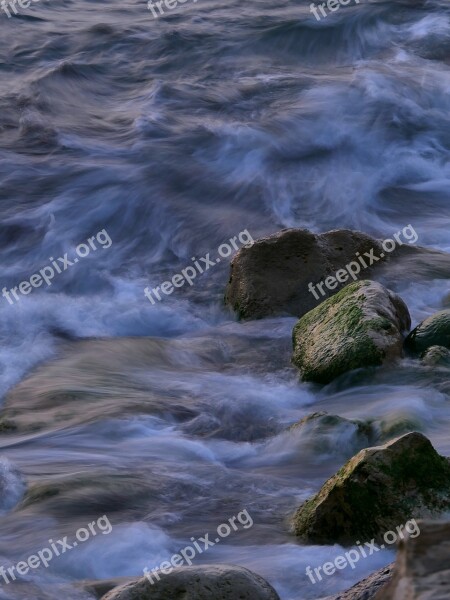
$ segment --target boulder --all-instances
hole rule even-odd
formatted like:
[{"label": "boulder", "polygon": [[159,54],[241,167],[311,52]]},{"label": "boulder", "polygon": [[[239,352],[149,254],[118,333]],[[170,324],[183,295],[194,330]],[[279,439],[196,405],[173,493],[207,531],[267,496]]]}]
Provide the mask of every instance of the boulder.
[{"label": "boulder", "polygon": [[184,567],[177,568],[167,575],[159,574],[159,582],[153,577],[153,584],[145,577],[112,590],[104,596],[102,600],[166,600],[178,598],[185,600],[280,600],[278,595],[272,587],[260,576],[242,567],[229,565],[206,565],[208,566]]},{"label": "boulder", "polygon": [[[361,278],[378,280],[389,288],[403,282],[443,279],[450,279],[450,254],[411,245],[414,240],[410,234],[399,236],[394,249],[390,243],[387,250],[383,248],[382,242],[364,233],[348,230],[337,230],[317,235],[305,229],[287,229],[257,241],[250,247],[241,248],[232,261],[229,281],[225,293],[225,303],[233,309],[241,319],[256,319],[265,317],[290,315],[300,317],[353,281]],[[353,275],[346,269],[352,262]]]},{"label": "boulder", "polygon": [[[309,283],[316,284],[333,275],[347,264],[357,259],[356,255],[358,251],[362,256],[373,249],[378,256],[383,252],[380,242],[370,236],[359,232],[347,230],[332,231],[322,234],[315,234],[305,229],[287,229],[279,232],[269,237],[258,240],[250,247],[241,248],[232,261],[229,281],[225,295],[225,302],[243,319],[282,315],[292,315],[300,317],[318,305],[318,299],[308,289]],[[320,295],[320,301],[326,299],[352,280],[348,274],[348,279],[333,291],[324,287],[325,295]],[[370,273],[370,269],[365,271],[366,278]]]},{"label": "boulder", "polygon": [[328,598],[325,600],[373,600],[378,591],[384,587],[391,579],[394,565],[392,564],[384,567],[358,583],[350,589]]},{"label": "boulder", "polygon": [[391,361],[402,356],[403,332],[409,330],[411,321],[408,309],[401,298],[377,282],[362,281],[351,284],[302,317],[295,327],[293,333],[294,352],[293,363],[300,369],[303,380],[326,384],[346,372],[359,368],[381,365],[387,361]]},{"label": "boulder", "polygon": [[407,537],[400,543],[392,579],[375,595],[374,600],[448,600],[450,596],[450,522],[418,521],[419,535],[415,537]]},{"label": "boulder", "polygon": [[294,518],[295,533],[309,543],[326,544],[330,543],[353,544],[358,540],[363,541],[374,539],[380,542],[384,533],[391,530],[413,518],[428,518],[450,509],[450,461],[436,452],[429,440],[420,433],[409,433],[382,446],[364,449],[346,463],[342,469],[325,483],[319,493],[304,503],[298,510]]},{"label": "boulder", "polygon": [[405,342],[407,349],[415,353],[422,353],[433,346],[440,346],[450,349],[450,309],[446,309],[435,314],[427,318],[410,333]]}]

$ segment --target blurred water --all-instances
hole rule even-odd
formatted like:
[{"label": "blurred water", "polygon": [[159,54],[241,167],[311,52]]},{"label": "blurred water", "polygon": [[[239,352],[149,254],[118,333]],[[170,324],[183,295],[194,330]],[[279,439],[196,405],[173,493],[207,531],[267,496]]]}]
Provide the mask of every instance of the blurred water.
[{"label": "blurred water", "polygon": [[[98,250],[13,305],[0,295],[0,391],[4,394],[38,364],[61,353],[69,338],[154,336],[153,346],[87,346],[13,397],[26,432],[2,437],[3,455],[21,470],[29,486],[68,481],[68,490],[54,501],[44,499],[0,518],[2,564],[25,558],[52,536],[69,535],[110,507],[115,517],[113,538],[98,538],[35,577],[33,594],[46,598],[60,597],[50,584],[61,580],[139,574],[143,564],[157,565],[192,537],[202,535],[245,507],[254,512],[255,526],[204,559],[245,564],[273,582],[283,600],[318,598],[344,588],[393,557],[389,554],[313,587],[305,577],[305,564],[315,565],[338,553],[338,549],[301,547],[289,533],[288,518],[292,511],[355,451],[355,440],[346,429],[337,440],[323,440],[324,452],[285,428],[310,412],[324,409],[348,418],[383,420],[406,418],[418,423],[440,450],[449,452],[446,381],[405,363],[400,372],[375,375],[372,381],[346,381],[322,390],[300,385],[289,365],[290,318],[238,325],[221,304],[228,273],[227,260],[153,307],[144,296],[144,287],[157,285],[246,228],[256,238],[291,225],[319,231],[342,227],[359,229],[385,239],[411,222],[422,245],[449,250],[450,9],[445,1],[381,1],[353,3],[317,23],[306,1],[210,0],[184,4],[155,22],[143,1],[56,0],[37,3],[12,20],[0,13],[0,284],[10,289],[29,277],[104,228],[112,238],[112,247]],[[420,282],[411,274],[411,282],[400,289],[416,322],[441,307],[448,288],[446,281]],[[20,477],[2,463],[9,483],[6,505],[19,501],[23,490]],[[7,586],[4,597],[30,598],[30,589]],[[69,401],[49,393],[68,389]],[[80,473],[91,482],[80,484]]]}]

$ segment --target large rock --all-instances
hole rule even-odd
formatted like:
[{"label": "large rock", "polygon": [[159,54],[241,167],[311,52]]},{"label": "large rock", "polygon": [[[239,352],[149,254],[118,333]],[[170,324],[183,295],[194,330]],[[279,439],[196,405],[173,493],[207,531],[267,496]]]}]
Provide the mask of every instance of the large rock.
[{"label": "large rock", "polygon": [[[281,231],[269,237],[258,240],[251,246],[240,249],[232,261],[229,281],[225,295],[225,301],[242,319],[261,318],[270,316],[289,315],[300,317],[353,281],[345,267],[353,263],[354,279],[376,279],[389,287],[404,282],[444,279],[450,278],[450,254],[411,245],[414,240],[408,226],[408,234],[399,236],[394,249],[390,243],[384,248],[379,240],[360,232],[348,230],[338,230],[316,235],[305,229],[290,229]],[[322,286],[323,295],[317,286],[334,277],[340,272],[335,284],[331,280]],[[309,288],[309,284],[315,285],[312,293]]]},{"label": "large rock", "polygon": [[403,332],[409,329],[411,321],[408,309],[401,298],[377,282],[363,281],[351,284],[302,317],[294,329],[293,334],[294,349],[293,362],[300,370],[304,380],[320,383],[328,383],[340,375],[357,368],[382,365],[386,361],[391,361],[402,356]]},{"label": "large rock", "polygon": [[419,521],[420,536],[412,537],[407,537],[400,543],[392,580],[375,595],[374,600],[449,600],[450,593],[450,522]]},{"label": "large rock", "polygon": [[[364,254],[374,249],[377,256],[383,253],[380,242],[363,233],[347,230],[339,230],[317,235],[302,229],[289,229],[256,241],[252,246],[240,249],[231,263],[231,273],[224,300],[244,319],[288,314],[300,317],[315,307],[319,302],[307,287],[309,283],[317,284],[349,263],[356,260],[356,253]],[[323,288],[326,293],[321,301],[336,292]],[[342,283],[335,291],[353,279],[349,276],[347,282]],[[371,273],[365,270],[365,278]]]},{"label": "large rock", "polygon": [[374,538],[380,542],[384,533],[391,530],[413,518],[430,517],[450,508],[450,462],[435,451],[430,441],[420,433],[409,433],[382,446],[364,449],[355,456],[335,475],[325,483],[319,493],[302,505],[294,517],[295,533],[309,543],[331,543],[354,544],[357,540],[364,541]]},{"label": "large rock", "polygon": [[434,314],[426,319],[417,327],[409,335],[405,342],[406,347],[411,351],[417,353],[422,353],[432,346],[441,346],[445,348],[450,348],[450,308]]},{"label": "large rock", "polygon": [[104,596],[102,600],[174,600],[179,598],[185,600],[280,600],[278,595],[272,587],[260,576],[242,567],[223,565],[207,565],[209,566],[183,567],[177,568],[167,575],[159,574],[161,580],[150,583],[145,577],[133,582],[112,590]]}]

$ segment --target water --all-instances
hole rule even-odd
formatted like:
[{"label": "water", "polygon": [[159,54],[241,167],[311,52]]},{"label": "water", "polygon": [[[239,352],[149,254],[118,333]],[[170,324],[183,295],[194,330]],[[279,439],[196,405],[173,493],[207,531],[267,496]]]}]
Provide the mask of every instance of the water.
[{"label": "water", "polygon": [[[284,600],[316,599],[338,592],[392,559],[393,551],[381,553],[314,586],[304,571],[342,553],[340,548],[301,546],[289,532],[289,515],[356,451],[351,430],[317,444],[286,428],[307,414],[319,410],[380,423],[412,419],[441,452],[449,453],[446,376],[409,364],[361,380],[351,377],[322,389],[300,384],[289,362],[292,318],[240,324],[221,306],[230,261],[224,260],[195,281],[153,305],[144,297],[145,286],[156,287],[190,264],[246,229],[255,238],[292,226],[322,231],[340,227],[359,229],[384,239],[412,223],[422,245],[449,251],[450,9],[445,1],[352,3],[317,23],[309,11],[310,2],[216,1],[187,2],[160,20],[153,19],[144,2],[53,1],[36,3],[13,19],[0,14],[0,201],[1,288],[11,289],[67,253],[105,228],[113,244],[101,247],[13,304],[0,296],[0,384],[7,408],[14,407],[18,431],[2,436],[0,565],[11,565],[95,519],[107,513],[114,528],[25,577],[22,584],[2,585],[0,598],[54,600],[64,591],[71,598],[91,598],[75,586],[77,580],[137,574],[161,561],[246,508],[253,517],[254,527],[237,532],[197,560],[245,565],[270,580]],[[416,322],[442,307],[449,286],[444,281],[424,282],[412,271],[411,280],[398,286]],[[62,360],[26,379],[31,370],[54,356]],[[35,492],[32,502],[19,503],[26,486]]]}]

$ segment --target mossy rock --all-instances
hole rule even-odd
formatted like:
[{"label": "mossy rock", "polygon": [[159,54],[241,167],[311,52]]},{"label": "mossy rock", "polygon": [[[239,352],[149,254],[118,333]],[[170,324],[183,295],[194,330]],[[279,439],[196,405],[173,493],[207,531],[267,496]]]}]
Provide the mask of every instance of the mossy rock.
[{"label": "mossy rock", "polygon": [[411,518],[432,517],[450,508],[450,461],[436,452],[429,440],[419,433],[413,431],[382,446],[364,449],[355,456],[336,474],[327,481],[317,495],[306,501],[295,514],[294,521],[295,533],[307,542],[320,544],[335,543],[352,545],[357,541],[365,541],[374,538],[381,542],[383,534],[406,522]]},{"label": "mossy rock", "polygon": [[293,343],[294,347],[293,362],[300,370],[303,380],[326,384],[341,375],[354,369],[381,365],[388,360],[393,360],[402,356],[403,332],[409,330],[411,322],[408,309],[401,298],[377,282],[363,281],[351,284],[302,317],[295,327],[293,333]]},{"label": "mossy rock", "polygon": [[414,353],[421,354],[433,346],[439,346],[450,349],[450,308],[434,314],[426,319],[412,331],[405,341],[405,345],[408,350]]},{"label": "mossy rock", "polygon": [[450,368],[450,350],[442,346],[433,346],[426,350],[423,354],[421,358],[423,364],[427,366],[436,367],[445,367]]}]

